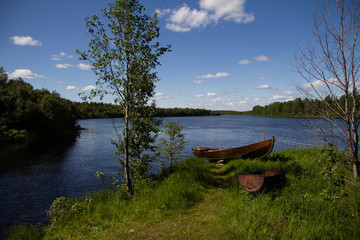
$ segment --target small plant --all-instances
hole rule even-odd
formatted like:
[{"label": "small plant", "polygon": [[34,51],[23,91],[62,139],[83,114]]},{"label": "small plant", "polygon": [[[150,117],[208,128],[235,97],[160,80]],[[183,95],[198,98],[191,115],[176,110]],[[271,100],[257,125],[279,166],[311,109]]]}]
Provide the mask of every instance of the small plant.
[{"label": "small plant", "polygon": [[[170,167],[171,167],[175,164],[176,160],[180,158],[181,152],[183,151],[185,143],[186,143],[184,133],[182,133],[182,129],[183,127],[181,126],[179,121],[174,121],[170,119],[166,122],[165,129],[161,131],[164,133],[165,137],[160,138],[158,145],[159,151],[160,149],[161,154],[168,158],[170,162]],[[161,161],[160,161],[163,166],[164,166],[163,162]]]},{"label": "small plant", "polygon": [[322,150],[322,158],[319,162],[323,165],[321,173],[328,181],[328,189],[323,191],[322,196],[326,199],[332,201],[337,199],[343,196],[345,196],[344,191],[344,184],[345,186],[344,176],[338,173],[337,170],[339,166],[340,162],[340,158],[339,154],[335,151],[334,146],[329,142]]},{"label": "small plant", "polygon": [[84,196],[86,197],[82,199],[78,199],[72,198],[67,199],[64,197],[60,197],[56,198],[54,202],[52,204],[49,211],[48,212],[48,216],[50,217],[51,221],[51,226],[53,227],[58,224],[66,224],[66,222],[72,220],[70,219],[78,218],[89,213],[92,206],[92,198],[89,196]]},{"label": "small plant", "polygon": [[104,187],[111,188],[115,190],[119,190],[123,188],[123,186],[120,181],[119,178],[123,175],[119,172],[115,172],[115,175],[113,176],[106,176],[103,172],[97,171],[95,173],[96,178],[102,183]]}]

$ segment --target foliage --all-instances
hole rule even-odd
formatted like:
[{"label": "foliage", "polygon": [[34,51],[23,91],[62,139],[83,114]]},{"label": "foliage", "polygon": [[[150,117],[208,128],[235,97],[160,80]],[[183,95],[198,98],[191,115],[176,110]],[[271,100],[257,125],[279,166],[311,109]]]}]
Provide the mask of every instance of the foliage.
[{"label": "foliage", "polygon": [[[321,113],[327,109],[326,105],[329,104],[334,107],[336,103],[334,102],[339,102],[342,107],[345,107],[345,96],[343,95],[335,99],[331,100],[329,96],[325,98],[326,104],[323,100],[304,98],[305,99],[297,98],[294,100],[283,102],[275,102],[265,106],[254,106],[251,111],[243,112],[239,112],[236,114],[243,115],[261,116],[268,117],[321,117]],[[330,113],[329,117],[336,118],[340,117],[336,114]],[[360,95],[357,99],[357,101],[360,101]],[[219,112],[218,110],[214,113]]]},{"label": "foliage", "polygon": [[159,36],[159,32],[157,16],[150,17],[143,13],[145,10],[138,0],[118,0],[114,3],[110,4],[108,9],[103,9],[103,19],[96,15],[86,19],[87,32],[92,35],[88,51],[77,51],[80,56],[80,60],[91,62],[93,72],[98,76],[97,89],[92,90],[90,95],[84,98],[100,97],[101,100],[107,93],[113,95],[115,103],[119,105],[124,116],[124,127],[122,132],[117,131],[118,140],[114,142],[118,150],[116,153],[121,164],[124,169],[124,179],[126,188],[129,193],[133,195],[133,181],[146,175],[152,158],[148,153],[154,150],[152,144],[157,134],[159,122],[155,117],[155,104],[148,105],[150,99],[154,94],[155,84],[158,79],[156,73],[152,71],[160,64],[158,58],[170,49],[167,47],[161,47],[159,43],[155,41]]},{"label": "foliage", "polygon": [[76,118],[79,119],[84,119],[105,118],[119,118],[124,116],[122,112],[120,110],[118,106],[113,104],[100,102],[73,102],[73,106],[75,109]]},{"label": "foliage", "polygon": [[[9,81],[6,74],[1,74],[2,77],[0,87],[0,110],[1,114],[0,123],[0,140],[18,140],[23,139],[31,132],[62,131],[69,129],[73,129],[76,123],[75,112],[71,101],[61,98],[58,93],[49,91],[45,89],[38,90],[33,88],[30,84],[24,82],[21,78],[16,80],[10,79]],[[4,70],[0,67],[0,73]]]},{"label": "foliage", "polygon": [[27,138],[29,134],[28,133],[26,130],[8,129],[7,126],[3,125],[4,126],[0,126],[0,140],[5,141],[21,141]]},{"label": "foliage", "polygon": [[[184,133],[182,133],[182,126],[181,126],[179,121],[173,121],[172,119],[168,119],[166,123],[165,127],[162,131],[164,135],[165,136],[160,138],[158,144],[158,148],[161,152],[163,156],[167,157],[169,159],[170,167],[174,165],[176,160],[180,159],[180,156],[184,148],[184,146],[186,142]],[[164,163],[162,162],[162,163],[164,167]]]},{"label": "foliage", "polygon": [[55,199],[48,212],[48,216],[50,217],[52,226],[58,226],[64,223],[73,219],[76,219],[86,214],[91,208],[92,202],[92,198],[91,200],[90,196],[86,196],[85,198],[80,200],[75,198],[66,199],[65,197],[60,197],[56,199]]},{"label": "foliage", "polygon": [[[117,105],[108,103],[96,102],[73,102],[73,106],[76,111],[76,119],[103,118],[124,118],[124,112]],[[169,117],[192,116],[204,116],[217,115],[209,110],[203,109],[181,108],[156,108],[154,115],[157,117]]]},{"label": "foliage", "polygon": [[246,113],[250,115],[256,116],[277,117],[319,117],[319,112],[312,106],[316,105],[320,108],[324,107],[324,104],[320,101],[316,99],[312,100],[305,98],[304,100],[297,98],[294,100],[283,102],[275,102],[265,106],[260,106],[258,105],[253,107],[252,111]]},{"label": "foliage", "polygon": [[21,239],[34,240],[38,240],[42,239],[41,233],[39,231],[36,227],[30,224],[18,224],[20,225],[16,225],[10,228],[7,232],[8,237],[5,239],[10,240],[17,240]]},{"label": "foliage", "polygon": [[183,108],[157,108],[156,111],[156,116],[161,117],[170,117],[189,116],[203,116],[218,115],[212,111],[204,109]]},{"label": "foliage", "polygon": [[325,189],[322,194],[326,200],[333,201],[343,196],[344,194],[344,188],[345,184],[344,175],[338,170],[340,166],[340,154],[336,152],[334,148],[330,142],[322,148],[323,157],[319,159],[319,163],[323,166],[321,173],[328,181],[329,186],[328,189]]}]

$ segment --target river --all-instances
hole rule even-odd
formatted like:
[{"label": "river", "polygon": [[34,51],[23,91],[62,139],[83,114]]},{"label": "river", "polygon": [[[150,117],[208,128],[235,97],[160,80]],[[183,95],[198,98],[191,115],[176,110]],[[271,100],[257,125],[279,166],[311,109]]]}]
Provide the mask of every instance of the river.
[{"label": "river", "polygon": [[[97,171],[101,171],[108,175],[120,170],[114,151],[115,147],[111,144],[111,140],[116,138],[112,119],[89,119],[77,121],[83,129],[76,138],[59,141],[55,139],[43,141],[39,144],[23,144],[1,145],[0,152],[0,239],[4,230],[15,224],[24,223],[46,223],[46,212],[55,198],[62,196],[77,196],[101,188],[101,185],[93,174]],[[181,121],[187,142],[182,157],[192,156],[191,148],[202,146],[240,146],[264,140],[264,131],[266,125],[266,138],[274,136],[278,139],[307,144],[320,144],[319,140],[311,136],[311,131],[303,128],[302,123],[305,119],[283,118],[273,118],[242,116],[213,116],[209,117],[178,117],[172,119]],[[276,141],[274,151],[297,147],[295,145],[291,145]]]}]

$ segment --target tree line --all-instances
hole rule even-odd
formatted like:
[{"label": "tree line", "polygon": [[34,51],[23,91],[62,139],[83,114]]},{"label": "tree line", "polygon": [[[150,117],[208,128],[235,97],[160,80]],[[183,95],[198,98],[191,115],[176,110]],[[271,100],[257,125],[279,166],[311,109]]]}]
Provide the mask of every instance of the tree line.
[{"label": "tree line", "polygon": [[[327,112],[328,116],[334,118],[340,117],[337,113],[332,110],[336,104],[345,107],[345,95],[335,99],[329,96],[325,97],[323,101],[316,99],[312,99],[304,98],[306,99],[296,98],[295,100],[284,102],[275,102],[265,106],[260,106],[258,105],[253,107],[252,111],[243,112],[240,114],[247,115],[257,116],[274,117],[323,117],[323,113]],[[360,100],[359,96],[357,100]],[[352,102],[348,103],[352,105]]]},{"label": "tree line", "polygon": [[0,120],[0,140],[20,140],[27,137],[31,133],[38,132],[61,131],[73,129],[75,128],[76,120],[76,109],[71,101],[61,98],[59,94],[55,91],[51,92],[45,89],[34,89],[31,84],[25,82],[21,79],[9,79],[5,71],[0,66],[0,111],[1,115]]},{"label": "tree line", "polygon": [[[21,79],[9,79],[4,69],[0,66],[0,141],[25,139],[30,133],[59,132],[66,130],[74,130],[77,119],[104,118],[122,118],[124,115],[120,107],[114,104],[97,102],[75,102],[62,98],[59,93],[45,89],[34,89],[32,85]],[[213,114],[210,110],[202,109],[178,108],[156,108],[154,115],[158,117],[179,116],[208,116]]]}]

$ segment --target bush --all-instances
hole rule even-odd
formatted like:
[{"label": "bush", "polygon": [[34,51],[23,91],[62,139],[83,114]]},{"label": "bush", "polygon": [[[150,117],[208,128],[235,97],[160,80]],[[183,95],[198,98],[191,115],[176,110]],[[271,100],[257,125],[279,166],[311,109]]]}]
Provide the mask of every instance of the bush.
[{"label": "bush", "polygon": [[18,240],[22,239],[31,240],[38,240],[42,238],[42,237],[39,231],[34,225],[28,224],[19,224],[21,225],[16,225],[10,228],[8,232],[7,233],[8,236],[7,237],[8,240]]}]

